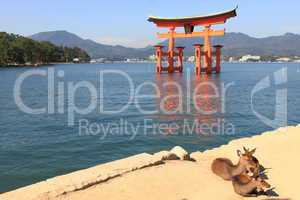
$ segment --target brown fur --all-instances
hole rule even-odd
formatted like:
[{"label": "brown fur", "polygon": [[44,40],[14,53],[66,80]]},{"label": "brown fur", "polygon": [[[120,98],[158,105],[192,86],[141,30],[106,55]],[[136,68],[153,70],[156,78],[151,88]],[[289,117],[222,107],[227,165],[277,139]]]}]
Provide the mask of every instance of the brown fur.
[{"label": "brown fur", "polygon": [[234,191],[238,194],[245,197],[256,196],[258,195],[258,191],[264,191],[265,188],[269,188],[271,187],[263,178],[259,177],[255,178],[251,178],[251,177],[245,174],[243,174],[241,175],[235,176],[232,180],[233,188],[234,186]]},{"label": "brown fur", "polygon": [[213,172],[214,173],[219,176],[225,180],[232,180],[232,178],[238,175],[250,172],[253,174],[253,177],[257,177],[259,174],[259,164],[258,160],[252,155],[255,153],[255,149],[251,151],[247,150],[249,149],[244,148],[245,152],[243,155],[239,149],[237,152],[239,157],[240,157],[238,165],[234,165],[229,159],[225,158],[219,158],[213,161],[211,168]]}]

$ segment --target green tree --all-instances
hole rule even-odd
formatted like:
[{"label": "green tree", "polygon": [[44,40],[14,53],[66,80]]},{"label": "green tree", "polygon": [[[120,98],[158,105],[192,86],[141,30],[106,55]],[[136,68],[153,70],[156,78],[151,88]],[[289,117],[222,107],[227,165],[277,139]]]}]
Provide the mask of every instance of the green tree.
[{"label": "green tree", "polygon": [[5,65],[18,64],[18,65],[26,63],[35,64],[45,64],[57,62],[68,62],[73,61],[74,58],[79,58],[81,62],[86,62],[90,60],[90,56],[86,52],[79,48],[75,47],[76,48],[71,48],[60,46],[56,46],[49,42],[38,42],[28,38],[13,34],[8,34],[4,32],[0,32],[0,65]]}]

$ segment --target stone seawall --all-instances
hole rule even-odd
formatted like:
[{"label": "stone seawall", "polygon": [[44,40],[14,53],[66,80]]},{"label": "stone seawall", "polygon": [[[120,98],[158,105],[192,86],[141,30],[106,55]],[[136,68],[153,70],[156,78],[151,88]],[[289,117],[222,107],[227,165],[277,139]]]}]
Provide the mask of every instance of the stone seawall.
[{"label": "stone seawall", "polygon": [[[236,151],[244,146],[248,148],[257,148],[256,156],[262,165],[268,169],[268,182],[276,189],[273,191],[281,197],[289,197],[285,199],[300,199],[298,188],[300,177],[298,171],[300,167],[300,160],[298,159],[300,150],[300,124],[299,126],[282,128],[274,131],[266,132],[260,135],[251,137],[234,140],[225,145],[203,152],[195,152],[189,155],[185,150],[180,147],[176,147],[169,151],[163,151],[152,155],[145,153],[93,167],[88,169],[78,171],[65,175],[52,178],[39,183],[22,188],[0,195],[0,200],[94,200],[103,199],[120,200],[129,199],[133,200],[148,199],[154,200],[161,199],[167,200],[180,199],[220,199],[237,200],[242,198],[235,194],[230,181],[225,181],[214,175],[211,171],[211,163],[216,158],[223,157],[231,159],[234,163],[238,163],[238,157]],[[168,160],[188,160],[188,162],[176,161],[165,161]],[[264,196],[253,199],[267,199]]]},{"label": "stone seawall", "polygon": [[152,166],[163,164],[164,160],[180,160],[188,159],[189,157],[186,151],[180,147],[176,147],[169,151],[164,151],[157,153],[153,155],[145,153],[139,154],[134,156],[100,165],[86,169],[78,171],[65,175],[55,177],[17,190],[0,195],[0,200],[47,200],[56,198],[62,195],[81,190],[85,189],[92,186],[109,180],[123,175],[130,172]]}]

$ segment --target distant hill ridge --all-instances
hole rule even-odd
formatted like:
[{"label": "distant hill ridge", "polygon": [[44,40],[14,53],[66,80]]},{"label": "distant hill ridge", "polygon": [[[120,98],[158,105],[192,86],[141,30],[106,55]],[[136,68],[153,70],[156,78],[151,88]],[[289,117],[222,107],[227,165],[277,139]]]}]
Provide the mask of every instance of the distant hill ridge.
[{"label": "distant hill ridge", "polygon": [[127,57],[131,58],[136,57],[144,57],[148,55],[142,54],[140,53],[140,49],[131,48],[125,47],[118,45],[117,46],[107,45],[101,44],[88,39],[83,39],[76,35],[72,33],[70,33],[66,31],[52,31],[50,32],[43,32],[32,35],[30,38],[39,41],[48,41],[54,44],[59,46],[61,45],[69,47],[79,47],[87,51],[92,58],[101,58],[99,57],[113,58],[117,59],[118,58],[123,58]]},{"label": "distant hill ridge", "polygon": [[[241,56],[246,54],[259,55],[288,56],[300,55],[300,34],[287,33],[283,35],[260,38],[256,38],[242,33],[226,33],[224,37],[216,37],[212,39],[213,44],[224,44],[223,55],[228,56]],[[38,41],[48,41],[57,45],[61,45],[69,47],[79,47],[87,51],[92,58],[99,58],[101,57],[118,59],[129,58],[144,58],[155,53],[153,47],[137,48],[130,48],[119,45],[115,46],[111,45],[104,45],[88,39],[83,39],[72,33],[65,31],[52,31],[50,32],[40,32],[29,37]],[[194,53],[193,44],[203,42],[202,38],[194,38],[190,39],[176,39],[176,45],[181,46],[186,46],[185,55],[193,55]],[[167,41],[165,41],[160,44],[167,45]]]}]

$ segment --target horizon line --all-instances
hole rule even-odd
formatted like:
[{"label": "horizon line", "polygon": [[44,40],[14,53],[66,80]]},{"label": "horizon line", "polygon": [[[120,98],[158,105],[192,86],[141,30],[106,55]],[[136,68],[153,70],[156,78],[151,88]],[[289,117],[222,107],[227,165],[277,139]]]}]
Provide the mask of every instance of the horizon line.
[{"label": "horizon line", "polygon": [[[147,45],[143,47],[132,47],[120,44],[116,44],[102,43],[95,40],[96,39],[86,38],[84,37],[79,34],[71,32],[67,30],[56,30],[52,31],[42,31],[29,35],[24,35],[17,33],[12,33],[11,31],[10,34],[15,34],[19,35],[32,39],[31,37],[35,35],[43,33],[60,32],[65,32],[69,34],[72,34],[84,40],[90,40],[96,43],[101,45],[114,46],[120,46],[128,48],[139,49],[147,48],[147,47],[155,45],[155,43],[152,45]],[[255,36],[251,36],[253,35],[242,32],[226,32],[225,35],[228,34],[242,34],[250,37],[256,39],[263,39],[273,37],[278,37],[283,36],[289,34],[297,35],[300,36],[300,33],[286,32],[281,34],[265,36],[259,37]],[[0,31],[0,32],[4,32],[9,33],[9,32],[4,31]],[[166,41],[167,39],[165,40],[161,40],[161,42]]]}]

